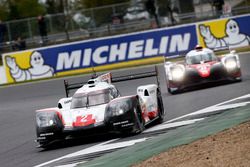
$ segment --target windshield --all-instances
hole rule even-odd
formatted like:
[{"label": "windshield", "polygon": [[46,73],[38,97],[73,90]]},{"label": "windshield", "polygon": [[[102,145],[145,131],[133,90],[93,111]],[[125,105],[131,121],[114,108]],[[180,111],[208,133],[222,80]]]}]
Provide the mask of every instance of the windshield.
[{"label": "windshield", "polygon": [[131,102],[131,100],[129,99],[123,98],[125,99],[121,99],[118,101],[111,102],[111,104],[109,106],[109,110],[113,112],[118,111],[121,109],[122,109],[126,111],[130,109],[132,105]]},{"label": "windshield", "polygon": [[216,61],[217,59],[217,57],[213,54],[215,53],[210,52],[212,53],[202,53],[197,55],[187,56],[186,59],[186,63],[189,64],[200,64],[201,62],[205,62]]},{"label": "windshield", "polygon": [[86,107],[99,105],[108,103],[110,101],[110,97],[109,92],[101,92],[103,93],[89,94],[85,94],[77,95],[73,96],[71,105],[71,109],[79,108],[83,108]]}]

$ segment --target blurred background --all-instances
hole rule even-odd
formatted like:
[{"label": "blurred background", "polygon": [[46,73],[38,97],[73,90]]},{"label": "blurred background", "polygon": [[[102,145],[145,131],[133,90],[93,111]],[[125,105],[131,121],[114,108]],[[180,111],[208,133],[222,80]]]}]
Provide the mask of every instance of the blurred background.
[{"label": "blurred background", "polygon": [[126,33],[144,30],[183,24],[217,18],[233,16],[248,13],[250,12],[250,0],[0,0],[0,54],[8,52],[68,42]]}]

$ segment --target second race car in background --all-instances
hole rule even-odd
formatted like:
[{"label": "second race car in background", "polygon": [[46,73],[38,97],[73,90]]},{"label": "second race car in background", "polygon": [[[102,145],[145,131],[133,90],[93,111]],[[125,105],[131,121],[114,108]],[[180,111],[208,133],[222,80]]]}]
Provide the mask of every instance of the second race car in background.
[{"label": "second race car in background", "polygon": [[[144,73],[132,74],[130,75],[113,78],[110,73],[105,74],[91,79],[86,83],[77,83],[69,84],[65,81],[66,98],[59,99],[58,107],[36,110],[36,123],[37,141],[40,145],[40,147],[47,147],[52,141],[64,139],[69,136],[71,137],[76,135],[87,136],[91,134],[106,133],[114,133],[131,134],[143,132],[145,126],[154,122],[162,122],[164,118],[164,109],[159,85],[157,67],[155,71]],[[139,86],[136,94],[129,96],[124,96],[122,97],[117,89],[112,83],[148,77],[154,77],[155,75],[157,79],[157,84],[151,84]],[[69,91],[72,89],[78,89],[71,98],[69,96]]]},{"label": "second race car in background", "polygon": [[202,48],[201,46],[197,45],[195,49],[190,51],[186,54],[184,63],[179,63],[165,62],[164,66],[166,74],[168,92],[172,94],[180,92],[187,88],[193,87],[204,84],[213,82],[226,81],[241,81],[241,70],[239,58],[238,54],[234,51],[232,51],[228,54],[226,54],[221,57],[217,57],[213,51],[207,48]]}]

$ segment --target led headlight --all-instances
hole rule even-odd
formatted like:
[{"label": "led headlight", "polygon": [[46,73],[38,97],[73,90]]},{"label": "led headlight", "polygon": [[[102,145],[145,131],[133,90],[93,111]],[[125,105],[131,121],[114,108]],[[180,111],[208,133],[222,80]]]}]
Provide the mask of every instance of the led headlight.
[{"label": "led headlight", "polygon": [[184,69],[183,69],[180,67],[174,67],[171,72],[172,72],[173,81],[174,80],[179,81],[183,79],[184,75]]},{"label": "led headlight", "polygon": [[119,109],[116,113],[116,115],[120,115],[124,113],[124,109],[120,108],[122,109]]},{"label": "led headlight", "polygon": [[48,127],[54,125],[56,121],[55,118],[56,120],[56,113],[52,112],[38,112],[36,115],[36,122],[38,127]]},{"label": "led headlight", "polygon": [[123,104],[117,106],[115,110],[113,110],[113,116],[118,116],[123,114],[127,111],[129,110],[129,105],[125,103],[121,103]]},{"label": "led headlight", "polygon": [[232,70],[236,68],[237,68],[237,63],[235,59],[228,59],[227,61],[226,59],[225,65],[228,70]]},{"label": "led headlight", "polygon": [[108,110],[109,116],[117,116],[121,115],[130,110],[131,102],[128,100],[123,100],[121,101],[116,101],[110,104],[108,108]]}]

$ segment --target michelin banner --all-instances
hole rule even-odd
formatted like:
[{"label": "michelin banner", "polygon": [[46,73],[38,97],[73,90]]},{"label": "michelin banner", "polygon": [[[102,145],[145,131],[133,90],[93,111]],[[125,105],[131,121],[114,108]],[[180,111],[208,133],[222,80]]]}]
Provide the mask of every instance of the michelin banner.
[{"label": "michelin banner", "polygon": [[56,76],[62,76],[80,73],[84,69],[91,69],[92,67],[111,66],[114,64],[125,63],[130,63],[136,61],[144,61],[161,56],[170,57],[185,53],[193,48],[197,44],[196,25],[190,25],[186,26],[181,26],[173,28],[168,28],[125,35],[93,40],[67,44],[44,48],[40,48],[21,52],[10,53],[3,56],[7,80],[8,83],[45,78]]},{"label": "michelin banner", "polygon": [[235,48],[238,47],[249,46],[250,42],[250,28],[249,26],[250,18],[249,14],[244,16],[226,18],[180,26],[135,33],[116,36],[66,44],[43,48],[39,48],[25,51],[5,54],[3,56],[4,67],[6,72],[6,79],[7,83],[13,83],[17,82],[44,78],[48,78],[56,76],[63,76],[82,73],[91,71],[92,67],[102,70],[105,69],[110,69],[119,67],[134,66],[138,64],[146,64],[146,62],[153,62],[158,58],[163,56],[168,57],[183,55],[194,48],[197,43],[205,47],[213,49]]},{"label": "michelin banner", "polygon": [[250,16],[241,16],[243,17],[228,18],[220,19],[201,23],[197,24],[198,37],[199,42],[202,46],[214,49],[234,48],[248,46],[250,45]]}]

